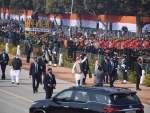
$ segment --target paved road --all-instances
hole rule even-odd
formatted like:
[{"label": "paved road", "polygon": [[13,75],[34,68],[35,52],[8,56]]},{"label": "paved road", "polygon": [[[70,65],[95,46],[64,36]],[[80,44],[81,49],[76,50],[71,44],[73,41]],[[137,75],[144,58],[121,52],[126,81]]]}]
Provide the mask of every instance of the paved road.
[{"label": "paved road", "polygon": [[[10,79],[9,74],[10,67],[7,67],[6,74],[7,75],[7,79],[2,81],[1,79],[0,82],[0,113],[28,113],[28,110],[31,104],[34,100],[44,99],[45,97],[45,95],[42,84],[41,86],[40,84],[39,92],[37,94],[33,94],[31,85],[31,79],[28,78],[28,71],[22,70],[21,78],[20,81],[20,85],[12,84]],[[75,85],[72,83],[66,82],[62,80],[58,80],[57,78],[57,86],[55,90],[54,91],[54,95],[65,88],[67,88]],[[143,104],[145,105],[145,113],[150,113],[148,112],[150,109],[150,105]]]}]

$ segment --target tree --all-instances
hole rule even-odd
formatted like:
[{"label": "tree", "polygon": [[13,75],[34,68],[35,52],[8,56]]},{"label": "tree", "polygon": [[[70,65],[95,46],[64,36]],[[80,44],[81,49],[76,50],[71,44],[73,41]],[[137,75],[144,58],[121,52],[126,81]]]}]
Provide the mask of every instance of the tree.
[{"label": "tree", "polygon": [[58,25],[56,19],[57,16],[64,13],[65,12],[65,8],[63,6],[63,0],[46,0],[46,13],[49,14],[53,14],[54,16],[54,21],[56,24],[57,25]]},{"label": "tree", "polygon": [[3,21],[5,19],[6,11],[6,9],[9,9],[9,6],[10,0],[0,0],[0,6],[3,10]]},{"label": "tree", "polygon": [[44,0],[33,0],[33,7],[36,11],[41,12],[45,12],[46,8],[46,1]]},{"label": "tree", "polygon": [[143,21],[143,17],[148,16],[150,15],[150,7],[149,9],[150,4],[150,0],[124,0],[124,2],[122,6],[124,6],[120,9],[124,10],[125,14],[128,15],[136,16],[136,32],[137,36],[138,36],[140,37],[142,32],[142,28],[147,24],[149,23]]},{"label": "tree", "polygon": [[[97,20],[97,22],[101,22],[105,28],[105,32],[107,35],[108,25],[110,15],[112,15],[113,11],[115,10],[117,11],[119,3],[120,5],[120,0],[84,0],[84,7],[85,11],[93,15],[94,15]],[[100,14],[104,14],[105,16],[105,21],[107,22],[103,22],[99,17]],[[78,6],[81,7],[83,6]]]}]

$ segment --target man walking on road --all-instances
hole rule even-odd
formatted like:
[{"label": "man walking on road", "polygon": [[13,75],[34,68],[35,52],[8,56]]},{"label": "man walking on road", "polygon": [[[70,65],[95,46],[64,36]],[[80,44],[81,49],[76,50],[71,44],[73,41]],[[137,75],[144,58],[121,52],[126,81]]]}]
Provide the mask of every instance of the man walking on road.
[{"label": "man walking on road", "polygon": [[16,56],[12,61],[12,65],[11,76],[12,84],[14,84],[15,79],[18,86],[19,84],[20,75],[22,64],[22,62],[18,55],[16,55]]},{"label": "man walking on road", "polygon": [[[35,62],[31,63],[29,73],[30,76],[29,77],[30,79],[32,75],[32,83],[33,89],[33,93],[38,92],[39,83],[40,81],[41,69],[38,63],[37,62],[37,57],[34,57],[34,61]],[[35,79],[37,83],[35,87]]]},{"label": "man walking on road", "polygon": [[46,95],[46,99],[50,99],[53,93],[53,89],[55,89],[56,85],[56,80],[54,74],[52,74],[52,69],[50,68],[48,69],[48,73],[49,74],[45,75],[43,82]]},{"label": "man walking on road", "polygon": [[0,54],[0,61],[1,67],[2,75],[1,79],[4,80],[5,80],[6,76],[5,78],[5,74],[6,66],[7,66],[9,61],[9,57],[7,53],[6,54],[4,49],[2,54]]},{"label": "man walking on road", "polygon": [[40,82],[42,85],[42,73],[43,75],[43,79],[46,74],[46,63],[48,63],[45,57],[45,54],[42,54],[40,58],[38,58],[38,63],[41,69],[41,73]]}]

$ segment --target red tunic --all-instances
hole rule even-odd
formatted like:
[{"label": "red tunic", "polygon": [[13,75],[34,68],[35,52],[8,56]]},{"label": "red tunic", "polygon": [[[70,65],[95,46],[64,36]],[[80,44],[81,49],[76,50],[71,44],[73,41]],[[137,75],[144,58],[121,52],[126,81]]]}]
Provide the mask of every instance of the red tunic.
[{"label": "red tunic", "polygon": [[67,48],[68,47],[68,43],[67,45],[68,41],[66,40],[64,40],[64,47]]},{"label": "red tunic", "polygon": [[84,45],[84,38],[80,39],[79,38],[80,46],[83,47]]},{"label": "red tunic", "polygon": [[107,49],[109,44],[109,41],[104,42],[104,46],[103,44],[104,49]]},{"label": "red tunic", "polygon": [[104,44],[104,42],[102,41],[100,41],[98,42],[99,48],[103,48]]},{"label": "red tunic", "polygon": [[120,50],[121,48],[121,42],[117,42],[116,48]]},{"label": "red tunic", "polygon": [[130,43],[130,48],[133,49],[134,49],[135,46],[137,41],[135,40]]},{"label": "red tunic", "polygon": [[150,42],[148,41],[146,41],[144,45],[144,49],[147,50],[148,50],[150,46]]}]

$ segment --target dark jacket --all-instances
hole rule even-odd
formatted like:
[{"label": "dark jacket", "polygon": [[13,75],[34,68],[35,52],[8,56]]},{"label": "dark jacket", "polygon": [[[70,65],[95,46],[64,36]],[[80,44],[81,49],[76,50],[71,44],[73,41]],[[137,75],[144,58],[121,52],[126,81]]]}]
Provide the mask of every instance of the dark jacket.
[{"label": "dark jacket", "polygon": [[138,62],[136,65],[136,70],[135,68],[136,74],[136,76],[142,76],[142,68]]},{"label": "dark jacket", "polygon": [[103,86],[103,82],[104,78],[105,75],[103,71],[96,70],[94,74],[95,78],[94,81],[95,85],[102,86]]},{"label": "dark jacket", "polygon": [[46,67],[46,65],[47,61],[45,57],[43,61],[43,58],[39,58],[38,60],[38,64],[42,67]]},{"label": "dark jacket", "polygon": [[20,58],[14,58],[12,61],[12,66],[14,69],[15,70],[20,70],[22,66],[22,62]]},{"label": "dark jacket", "polygon": [[33,47],[31,43],[29,48],[29,44],[26,44],[25,47],[25,53],[28,54],[28,52],[32,52],[33,51]]},{"label": "dark jacket", "polygon": [[[9,59],[9,57],[7,53],[4,53],[5,54],[5,58],[3,58],[3,53],[1,54],[0,55],[0,62],[1,60],[0,64],[3,64],[8,65]],[[6,62],[6,63],[5,64],[5,62]]]},{"label": "dark jacket", "polygon": [[89,63],[87,59],[86,62],[85,60],[82,64],[82,68],[84,72],[86,69],[86,72],[89,71]]},{"label": "dark jacket", "polygon": [[[50,84],[52,84],[50,85],[56,84],[56,80],[54,74],[50,74],[52,75],[52,79],[49,74],[46,74],[43,81],[44,87],[44,89],[48,88],[52,88],[47,85]],[[55,89],[54,87],[53,89]]]},{"label": "dark jacket", "polygon": [[[30,66],[29,75],[34,76],[35,76],[36,72],[35,74],[35,63],[34,62],[30,64]],[[38,74],[39,76],[43,73],[41,73],[41,69],[38,63],[37,62],[38,68]]]}]

